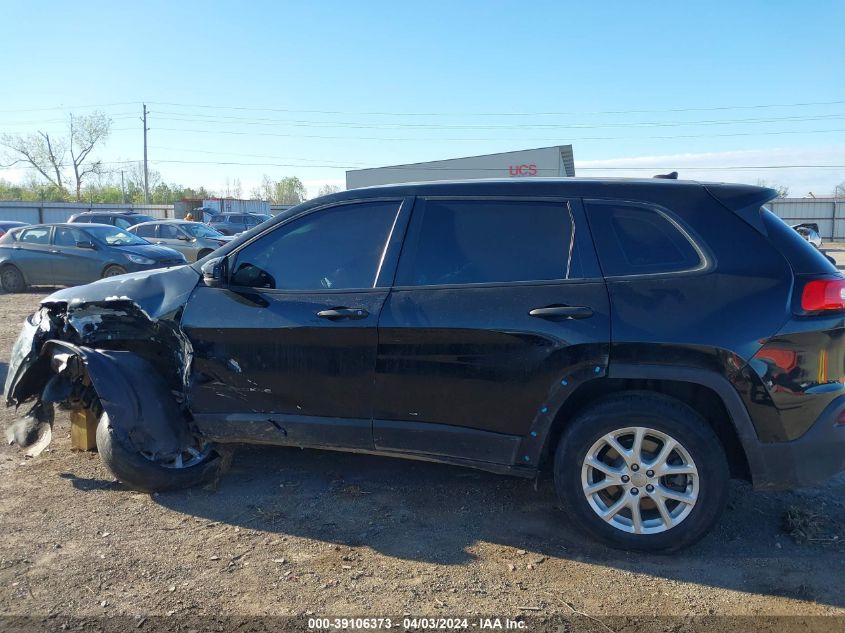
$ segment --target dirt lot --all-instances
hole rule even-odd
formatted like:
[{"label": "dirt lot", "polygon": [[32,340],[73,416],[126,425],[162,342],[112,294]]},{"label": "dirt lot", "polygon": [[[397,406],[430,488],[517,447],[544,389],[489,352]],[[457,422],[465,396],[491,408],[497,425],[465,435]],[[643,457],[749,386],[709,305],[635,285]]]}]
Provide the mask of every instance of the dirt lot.
[{"label": "dirt lot", "polygon": [[[127,629],[151,630],[179,621],[173,630],[201,630],[189,620],[230,630],[226,615],[267,616],[521,616],[536,624],[550,614],[573,616],[576,625],[599,630],[635,630],[656,614],[678,618],[658,621],[658,630],[690,630],[693,616],[751,615],[840,616],[809,621],[842,631],[845,616],[845,476],[818,488],[790,493],[752,493],[747,484],[733,484],[728,512],[714,533],[692,549],[672,556],[633,555],[600,547],[571,529],[556,503],[551,482],[543,479],[535,492],[531,482],[420,462],[292,449],[237,448],[231,470],[215,490],[202,489],[149,496],[130,491],[114,480],[95,455],[71,452],[66,415],[59,413],[52,450],[27,461],[15,447],[3,446],[0,457],[0,616],[35,615],[39,626],[91,629],[105,616],[126,616]],[[21,321],[48,289],[25,295],[0,295],[0,374],[6,374],[8,355]],[[716,619],[717,629],[748,630],[752,619]],[[809,533],[787,534],[783,518],[790,510]],[[1,410],[3,426],[12,418],[13,410]],[[803,625],[804,617],[788,620]]]}]

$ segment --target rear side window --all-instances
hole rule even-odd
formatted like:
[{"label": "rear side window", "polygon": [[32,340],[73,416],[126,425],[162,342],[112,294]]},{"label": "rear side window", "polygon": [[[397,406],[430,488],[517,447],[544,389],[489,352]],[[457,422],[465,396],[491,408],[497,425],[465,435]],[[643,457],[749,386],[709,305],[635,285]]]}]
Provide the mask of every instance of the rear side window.
[{"label": "rear side window", "polygon": [[570,212],[566,202],[507,200],[429,200],[417,205],[399,267],[396,284],[407,286],[561,280],[579,276],[577,257],[574,257],[574,238]]},{"label": "rear side window", "polygon": [[154,238],[157,224],[147,224],[136,227],[138,228],[134,230],[134,233],[140,237],[147,238]]},{"label": "rear side window", "polygon": [[45,227],[35,227],[37,228],[25,229],[19,234],[18,241],[20,242],[32,244],[48,244],[49,242],[50,229]]},{"label": "rear side window", "polygon": [[629,203],[610,201],[588,201],[586,205],[591,228],[604,276],[618,276],[665,273],[693,270],[703,265],[702,254],[679,224],[667,214],[656,208]]}]

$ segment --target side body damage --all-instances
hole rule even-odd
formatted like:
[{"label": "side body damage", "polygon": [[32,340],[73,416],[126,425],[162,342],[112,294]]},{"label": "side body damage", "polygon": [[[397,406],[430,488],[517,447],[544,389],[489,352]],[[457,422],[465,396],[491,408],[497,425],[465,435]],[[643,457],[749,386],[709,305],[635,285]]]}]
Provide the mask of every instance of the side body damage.
[{"label": "side body damage", "polygon": [[40,309],[27,319],[12,352],[5,388],[7,406],[25,407],[25,414],[7,429],[7,439],[29,449],[30,456],[39,453],[49,443],[55,403],[66,409],[88,409],[98,416],[107,412],[110,426],[119,440],[153,459],[167,458],[178,454],[189,443],[191,435],[186,396],[192,353],[191,344],[179,327],[182,307],[199,280],[198,272],[187,267],[132,274],[60,291],[43,300]]}]

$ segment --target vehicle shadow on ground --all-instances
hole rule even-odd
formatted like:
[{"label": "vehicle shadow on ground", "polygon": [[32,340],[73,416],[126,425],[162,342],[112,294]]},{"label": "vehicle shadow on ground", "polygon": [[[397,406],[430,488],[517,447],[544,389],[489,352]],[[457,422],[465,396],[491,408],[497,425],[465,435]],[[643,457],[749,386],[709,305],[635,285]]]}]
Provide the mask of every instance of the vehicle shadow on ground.
[{"label": "vehicle shadow on ground", "polygon": [[[284,448],[244,446],[236,449],[231,470],[220,480],[218,490],[200,489],[156,495],[154,501],[174,511],[223,523],[354,547],[368,547],[386,556],[456,566],[474,560],[473,546],[484,541],[512,547],[538,555],[746,592],[781,596],[845,606],[845,596],[831,579],[845,573],[845,535],[844,478],[806,497],[801,493],[753,493],[747,484],[733,483],[728,508],[718,527],[698,545],[672,555],[645,555],[614,550],[601,546],[572,527],[566,514],[558,508],[552,481],[542,478],[536,491],[531,481],[436,464],[381,457]],[[782,516],[787,509],[803,505],[819,508],[814,495],[830,500],[823,510],[833,518],[840,538],[839,545],[797,544],[782,531]]]}]

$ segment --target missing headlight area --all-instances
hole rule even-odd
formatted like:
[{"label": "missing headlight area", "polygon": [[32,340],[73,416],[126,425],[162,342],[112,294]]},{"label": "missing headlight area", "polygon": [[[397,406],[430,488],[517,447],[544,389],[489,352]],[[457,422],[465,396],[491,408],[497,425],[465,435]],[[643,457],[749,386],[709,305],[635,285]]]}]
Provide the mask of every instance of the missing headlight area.
[{"label": "missing headlight area", "polygon": [[179,328],[177,315],[155,318],[137,304],[123,295],[94,300],[47,300],[27,320],[13,350],[5,388],[7,405],[16,407],[24,413],[7,429],[7,439],[26,449],[29,456],[36,456],[49,444],[55,405],[67,410],[86,410],[98,417],[107,414],[110,428],[123,441],[153,459],[166,459],[180,454],[191,441],[185,396],[192,355],[191,344]]}]

